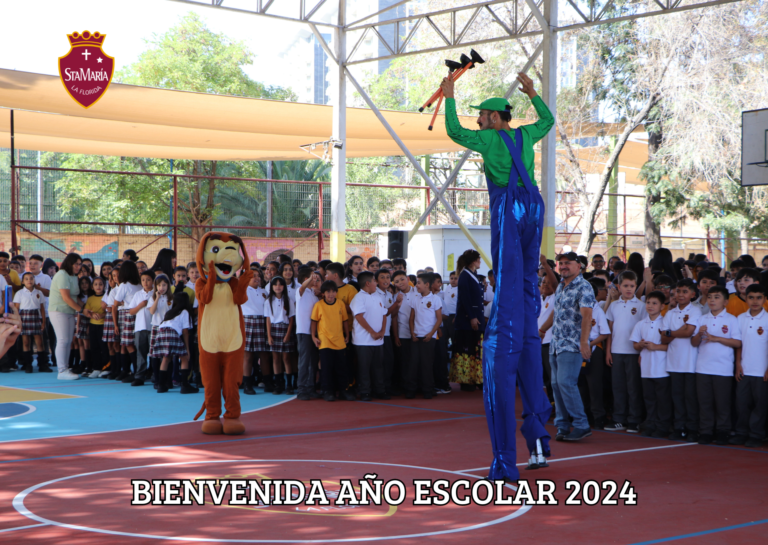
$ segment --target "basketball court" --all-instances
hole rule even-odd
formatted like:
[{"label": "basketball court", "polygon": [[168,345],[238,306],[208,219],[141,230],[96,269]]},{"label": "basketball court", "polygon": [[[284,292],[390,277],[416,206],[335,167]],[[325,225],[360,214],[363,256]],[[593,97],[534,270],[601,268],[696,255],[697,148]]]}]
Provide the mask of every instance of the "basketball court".
[{"label": "basketball court", "polygon": [[[543,479],[555,481],[557,505],[487,506],[426,506],[414,505],[414,479],[477,480],[485,475],[492,456],[480,392],[458,392],[428,400],[394,400],[377,402],[302,402],[285,395],[242,396],[247,434],[235,437],[202,435],[199,423],[189,422],[203,400],[200,395],[157,394],[150,387],[134,388],[111,381],[92,379],[63,384],[44,375],[6,374],[0,407],[0,540],[7,543],[148,543],[166,541],[221,543],[349,543],[381,541],[392,543],[499,543],[515,541],[550,543],[760,543],[768,530],[768,449],[704,446],[598,431],[581,443],[553,443],[550,467],[526,472],[523,454],[518,456],[522,479]],[[208,494],[204,505],[132,505],[132,479],[320,479],[331,503],[345,478],[356,484],[371,472],[384,481],[399,479],[406,485],[406,499],[401,505],[360,506],[215,505]],[[589,505],[594,488],[580,505],[564,505],[570,494],[564,487],[567,481],[616,481],[619,490],[629,480],[638,504],[631,506],[614,494],[617,505],[601,505],[608,492],[601,491],[596,505]],[[518,440],[518,453],[526,447]]]}]

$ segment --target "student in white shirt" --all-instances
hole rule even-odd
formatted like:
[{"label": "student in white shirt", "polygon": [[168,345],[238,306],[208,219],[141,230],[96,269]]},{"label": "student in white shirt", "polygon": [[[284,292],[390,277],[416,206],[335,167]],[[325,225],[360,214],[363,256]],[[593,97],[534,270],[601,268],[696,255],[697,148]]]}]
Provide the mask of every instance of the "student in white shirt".
[{"label": "student in white shirt", "polygon": [[[448,369],[450,361],[448,357],[448,337],[443,327],[446,317],[442,316],[437,342],[435,344],[435,352],[433,366],[433,374],[435,390],[435,394],[451,394],[451,389],[449,384]],[[444,311],[444,294],[442,291],[442,279],[438,273],[431,272],[433,278],[431,286],[432,293],[439,298]]]},{"label": "student in white shirt", "polygon": [[278,274],[285,279],[288,295],[293,304],[295,305],[297,301],[296,293],[302,283],[296,280],[292,263],[286,262],[280,265]]},{"label": "student in white shirt", "polygon": [[[48,298],[52,281],[51,277],[42,271],[44,261],[43,257],[37,254],[33,254],[28,261],[29,271],[34,275],[35,281],[35,287],[42,293],[46,316],[48,311]],[[46,326],[42,330],[42,345],[38,345],[37,362],[39,372],[50,372],[45,370],[50,368],[50,357],[55,354],[51,350],[55,343],[55,334],[49,320],[46,320]]]},{"label": "student in white shirt", "polygon": [[768,418],[768,314],[763,307],[766,297],[759,284],[754,284],[747,287],[745,294],[749,309],[738,317],[743,346],[736,350],[736,408],[737,414],[736,435],[730,438],[729,443],[753,448],[761,446],[766,436],[766,418]]},{"label": "student in white shirt", "polygon": [[[257,363],[262,359],[262,354],[267,352],[265,321],[263,314],[263,308],[267,293],[261,287],[264,273],[259,269],[253,269],[254,273],[246,290],[247,301],[241,306],[244,321],[245,337],[245,342],[243,368],[243,380],[242,385],[243,393],[247,395],[256,395],[254,388],[255,382],[253,364],[255,356]],[[266,369],[262,360],[260,372],[271,376],[272,359],[271,354],[267,354],[269,366]],[[272,390],[272,384],[269,380],[269,390],[267,390],[267,382],[265,382],[265,393]]]},{"label": "student in white shirt", "polygon": [[362,401],[371,401],[373,395],[380,399],[390,399],[386,392],[384,378],[383,347],[388,311],[384,307],[380,297],[375,295],[377,287],[373,273],[362,271],[357,276],[357,280],[360,290],[351,301],[350,308],[354,316],[353,326],[354,330],[355,348],[358,360],[358,391]]},{"label": "student in white shirt", "polygon": [[112,315],[116,325],[116,340],[119,340],[120,353],[116,354],[122,371],[115,379],[130,383],[134,381],[131,372],[131,366],[137,369],[137,355],[135,351],[135,337],[134,333],[135,323],[135,317],[129,314],[128,305],[137,291],[141,291],[141,282],[139,273],[135,263],[131,261],[124,261],[119,270],[119,284],[112,298],[114,302],[112,309]]},{"label": "student in white shirt", "polygon": [[673,404],[674,431],[671,437],[674,440],[698,441],[698,429],[699,421],[695,374],[698,349],[691,344],[691,339],[701,319],[701,310],[691,303],[696,294],[694,282],[689,278],[677,282],[674,294],[675,308],[670,308],[665,317],[662,344],[668,344],[666,368],[670,375]]},{"label": "student in white shirt", "polygon": [[[155,346],[159,327],[163,322],[165,314],[170,310],[173,300],[172,288],[170,280],[164,273],[158,273],[155,278],[152,297],[149,303],[149,311],[151,315],[150,326],[149,360],[153,373],[154,388],[157,389],[160,383],[160,372],[161,358],[155,354]],[[173,386],[170,383],[168,387]]]},{"label": "student in white shirt", "polygon": [[199,389],[189,383],[189,331],[191,326],[188,308],[190,308],[189,295],[183,291],[184,284],[177,284],[177,289],[173,296],[173,304],[164,317],[158,328],[154,349],[154,356],[162,358],[159,372],[160,376],[157,392],[164,393],[168,391],[168,386],[171,381],[169,367],[174,356],[179,356],[182,382],[180,394],[198,393]]},{"label": "student in white shirt", "polygon": [[278,395],[284,392],[289,395],[294,394],[290,380],[290,375],[292,371],[292,364],[290,354],[295,351],[295,342],[293,332],[295,311],[288,294],[286,282],[281,276],[276,276],[271,279],[269,293],[264,305],[264,315],[266,320],[267,342],[272,353],[272,357],[275,388],[273,394]]},{"label": "student in white shirt", "polygon": [[707,296],[710,288],[718,285],[718,274],[713,270],[707,270],[705,269],[699,273],[697,284],[700,293],[700,297],[693,302],[700,307],[703,315],[710,312],[707,301]]},{"label": "student in white shirt", "polygon": [[[412,366],[412,362],[416,356],[414,344],[411,337],[410,320],[413,300],[419,295],[410,283],[407,273],[403,270],[392,272],[392,282],[402,296],[396,322],[393,318],[393,330],[396,360],[393,372],[393,389],[398,393],[406,384],[406,374]],[[410,393],[411,400],[416,393]]]},{"label": "student in white shirt", "polygon": [[393,384],[394,356],[394,348],[391,334],[392,328],[393,316],[397,317],[399,312],[401,302],[403,298],[403,294],[393,295],[391,291],[391,272],[386,269],[379,269],[374,273],[377,286],[375,294],[379,297],[383,307],[387,310],[387,322],[385,327],[385,331],[383,349],[383,360],[385,391],[387,395],[392,396],[394,391]]},{"label": "student in white shirt", "polygon": [[608,307],[606,315],[612,334],[608,342],[608,349],[606,355],[606,362],[612,369],[612,388],[614,399],[613,421],[605,425],[604,429],[618,431],[626,429],[628,433],[638,433],[643,413],[643,399],[640,368],[638,361],[639,354],[630,340],[630,336],[636,324],[646,317],[645,304],[636,297],[638,279],[633,271],[624,271],[619,276],[617,281],[620,297]]},{"label": "student in white shirt", "polygon": [[741,348],[741,334],[738,319],[725,310],[728,294],[725,288],[716,286],[709,289],[707,301],[710,312],[701,318],[695,334],[691,339],[692,346],[698,347],[696,366],[697,395],[699,404],[699,444],[727,445],[732,424],[731,417],[731,394],[733,386],[735,349]]},{"label": "student in white shirt", "polygon": [[[554,399],[551,381],[551,367],[549,359],[550,344],[552,337],[552,331],[551,327],[554,307],[555,296],[554,296],[557,284],[553,285],[548,275],[542,278],[540,287],[541,299],[541,307],[538,322],[539,334],[542,340],[542,357],[544,381],[550,403],[554,403]],[[560,278],[556,277],[558,284]],[[545,324],[550,326],[545,328]]]},{"label": "student in white shirt", "polygon": [[[87,300],[92,293],[92,279],[88,276],[81,276],[78,280],[79,289],[80,293],[78,297],[83,307],[83,311],[77,314],[75,340],[79,355],[80,362],[74,366],[70,365],[72,371],[89,377],[93,372],[93,361],[91,355],[90,337],[89,332],[90,321],[84,313]],[[70,357],[77,357],[74,350],[70,352]]]},{"label": "student in white shirt", "polygon": [[443,330],[449,344],[449,349],[452,348],[453,337],[454,333],[454,322],[458,299],[458,277],[453,270],[449,276],[449,284],[444,286],[443,293]]},{"label": "student in white shirt", "polygon": [[406,388],[406,397],[415,393],[418,384],[420,381],[424,399],[431,399],[434,386],[433,372],[434,354],[434,343],[437,338],[437,332],[442,322],[442,304],[440,298],[431,293],[431,273],[423,273],[417,277],[416,289],[419,295],[413,300],[410,321],[411,336],[414,348],[414,358],[411,369],[407,376]]},{"label": "student in white shirt", "polygon": [[21,333],[23,351],[21,361],[25,373],[33,373],[33,366],[32,340],[38,348],[43,346],[42,333],[45,328],[46,314],[43,294],[36,287],[35,275],[30,272],[22,274],[22,282],[23,288],[15,293],[13,297],[13,304],[20,313],[22,326]]},{"label": "student in white shirt", "polygon": [[312,313],[315,305],[319,300],[320,290],[323,280],[320,272],[314,272],[309,266],[303,265],[299,267],[298,277],[300,285],[296,292],[296,325],[298,352],[298,359],[297,396],[299,400],[307,401],[321,397],[315,389],[315,379],[317,374],[319,358],[319,352],[312,338],[311,329]]},{"label": "student in white shirt", "polygon": [[661,333],[664,326],[664,318],[661,314],[666,298],[662,291],[654,291],[647,295],[645,304],[647,313],[646,317],[635,325],[630,338],[634,345],[635,349],[640,350],[640,362],[643,392],[647,416],[643,426],[642,436],[658,438],[665,438],[669,437],[672,415],[671,380],[666,370],[666,358],[668,345],[662,344]]},{"label": "student in white shirt", "polygon": [[152,271],[147,270],[140,275],[142,289],[136,292],[128,305],[128,311],[130,315],[135,316],[134,339],[135,352],[137,356],[137,368],[130,386],[143,386],[148,367],[148,359],[150,347],[151,324],[152,316],[149,310],[153,294],[155,275]]},{"label": "student in white shirt", "polygon": [[[592,318],[592,325],[588,339],[592,351],[591,358],[585,364],[583,369],[587,392],[582,393],[582,398],[589,400],[585,405],[585,410],[592,426],[600,430],[606,425],[606,414],[603,390],[603,368],[605,364],[605,348],[611,332],[605,313],[597,301],[593,307]],[[602,291],[606,291],[604,278],[592,278],[588,280],[592,287],[596,297]],[[546,277],[544,283],[548,283]],[[551,329],[547,332],[551,335]]]}]

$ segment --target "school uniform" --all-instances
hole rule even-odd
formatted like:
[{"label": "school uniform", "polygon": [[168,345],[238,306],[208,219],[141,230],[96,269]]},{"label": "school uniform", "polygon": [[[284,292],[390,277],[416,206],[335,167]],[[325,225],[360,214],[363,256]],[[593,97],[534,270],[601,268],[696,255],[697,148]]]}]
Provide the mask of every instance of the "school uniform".
[{"label": "school uniform", "polygon": [[[55,352],[54,348],[56,340],[55,333],[50,320],[46,320],[46,326],[42,331],[43,351],[38,353],[38,368],[41,364],[47,367],[49,354],[55,364]],[[35,276],[35,284],[46,290],[50,290],[52,281],[51,276],[41,272]],[[42,295],[46,317],[48,314],[48,296]]]},{"label": "school uniform", "polygon": [[[89,324],[90,320],[80,311],[78,314],[78,322],[75,337],[78,339],[87,341],[89,338]],[[87,295],[82,294],[79,299],[84,306],[87,301]]]},{"label": "school uniform", "polygon": [[112,343],[116,341],[116,330],[114,320],[112,314],[112,307],[114,303],[114,295],[117,288],[112,288],[107,294],[103,296],[102,300],[106,306],[106,314],[103,327],[102,341],[106,343]]},{"label": "school uniform", "polygon": [[123,304],[119,307],[118,314],[118,325],[120,336],[119,340],[121,346],[133,346],[135,341],[135,316],[130,315],[129,310],[130,302],[135,294],[142,289],[141,284],[131,284],[126,282],[119,285],[115,291],[113,298],[115,304],[122,302]]},{"label": "school uniform", "polygon": [[358,365],[358,392],[362,397],[373,395],[382,396],[386,393],[384,378],[383,351],[384,338],[373,339],[372,335],[360,325],[358,317],[363,317],[373,331],[378,331],[382,328],[382,324],[386,311],[379,297],[361,290],[351,301],[350,308],[354,317],[353,321],[354,341]]},{"label": "school uniform", "polygon": [[[601,345],[592,346],[592,354],[590,359],[585,363],[583,383],[587,385],[587,395],[582,394],[582,399],[586,410],[592,415],[593,423],[598,426],[605,423],[606,414],[603,397],[603,368],[605,364],[605,350]],[[611,331],[605,313],[596,302],[592,314],[592,325],[589,336],[589,342],[593,341],[602,335],[610,335]]]},{"label": "school uniform", "polygon": [[487,304],[484,304],[483,314],[485,319],[488,320],[490,317],[493,304],[494,295],[493,288],[488,284],[485,289],[483,297],[484,303],[487,302]]},{"label": "school uniform", "polygon": [[[657,437],[663,437],[669,433],[672,422],[672,409],[671,380],[666,368],[667,352],[644,349],[640,353],[640,368],[644,402],[647,413],[644,428],[646,434],[652,433]],[[660,314],[654,321],[647,315],[643,320],[636,324],[630,337],[631,342],[648,341],[655,344],[662,344],[661,333],[664,329],[664,318]]]},{"label": "school uniform", "polygon": [[611,303],[606,314],[607,320],[612,323],[611,351],[612,359],[612,391],[614,399],[613,420],[618,423],[627,423],[639,426],[643,417],[643,398],[640,368],[638,364],[639,353],[635,350],[630,338],[636,324],[643,320],[647,315],[644,302],[634,296],[628,300],[621,298]]},{"label": "school uniform", "polygon": [[399,381],[400,385],[405,389],[408,382],[406,376],[414,364],[412,363],[416,358],[416,348],[412,340],[410,328],[410,318],[411,312],[415,298],[419,296],[414,287],[410,287],[408,293],[400,292],[403,296],[397,317],[398,329],[398,338],[400,346],[396,348],[395,353],[397,361],[395,368],[399,367],[399,375],[393,373],[393,382]]},{"label": "school uniform", "polygon": [[295,293],[296,299],[296,331],[298,350],[298,394],[312,395],[315,391],[315,379],[317,372],[319,355],[318,350],[312,339],[311,330],[312,312],[315,305],[319,300],[313,289],[307,287],[302,295],[298,289]]},{"label": "school uniform", "polygon": [[[731,429],[731,408],[735,354],[734,349],[717,342],[708,342],[704,335],[699,346],[696,364],[696,381],[699,406],[699,433],[703,435],[718,435],[721,440],[726,440]],[[703,326],[707,326],[707,334],[741,341],[741,331],[738,319],[723,309],[719,314],[710,313],[702,317],[697,328],[697,332]]]},{"label": "school uniform", "polygon": [[434,357],[434,344],[437,339],[437,331],[430,338],[426,335],[434,328],[437,318],[437,311],[442,309],[442,304],[440,298],[431,293],[424,296],[417,294],[412,301],[414,317],[414,329],[411,336],[416,335],[418,341],[414,343],[413,355],[414,355],[408,381],[406,385],[406,392],[414,393],[420,384],[421,389],[425,396],[430,397],[434,389],[433,371]]},{"label": "school uniform", "polygon": [[702,316],[710,312],[708,304],[706,298],[702,295],[695,300],[691,302],[698,307],[702,314]]},{"label": "school uniform", "polygon": [[458,286],[454,287],[447,285],[442,293],[443,311],[443,332],[450,349],[452,347],[454,332],[454,321],[456,313],[458,298]]},{"label": "school uniform", "polygon": [[264,315],[264,303],[267,297],[266,289],[260,288],[252,288],[250,285],[247,289],[247,301],[241,307],[244,320],[245,330],[245,352],[264,352],[268,351],[266,331],[266,321]]},{"label": "school uniform", "polygon": [[135,293],[129,305],[129,309],[134,309],[141,303],[146,302],[146,306],[136,313],[134,317],[134,345],[136,349],[137,359],[135,378],[143,380],[148,367],[148,360],[150,347],[151,325],[152,316],[149,310],[152,303],[152,298],[154,290],[147,292],[142,289]]},{"label": "school uniform", "polygon": [[22,322],[21,335],[33,336],[36,335],[42,335],[42,317],[40,312],[41,304],[44,308],[43,296],[41,292],[35,288],[29,290],[25,287],[15,293],[13,297],[13,303],[19,304],[19,312]]},{"label": "school uniform", "polygon": [[[542,350],[543,378],[550,404],[554,402],[553,392],[551,382],[551,367],[549,357],[551,338],[552,340],[552,326],[546,332],[542,340]],[[541,301],[540,312],[538,320],[538,327],[540,330],[552,314],[554,309],[554,294],[547,297],[541,296]]]},{"label": "school uniform", "polygon": [[285,304],[282,298],[267,298],[265,301],[263,310],[265,318],[270,320],[270,334],[272,338],[272,343],[269,347],[269,351],[281,353],[292,352],[296,352],[295,335],[290,335],[288,341],[284,340],[290,324],[290,318],[295,317],[295,311],[289,299]]},{"label": "school uniform", "polygon": [[312,309],[311,320],[317,322],[317,336],[320,341],[319,351],[321,366],[320,372],[321,378],[321,386],[324,393],[344,392],[349,384],[349,371],[347,366],[343,324],[349,319],[344,303],[337,298],[333,304],[329,304],[322,298]]},{"label": "school uniform", "polygon": [[[165,314],[170,310],[172,303],[168,302],[167,295],[158,295],[158,300],[155,313],[152,316],[150,323],[151,328],[150,337],[150,343],[149,358],[156,358],[161,357],[154,353],[157,339],[159,327],[163,322]],[[149,306],[150,307],[154,305],[154,301],[150,301]]]},{"label": "school uniform", "polygon": [[[383,366],[385,390],[387,394],[391,394],[393,389],[394,347],[391,336],[392,315],[388,315],[385,329],[385,333],[383,347]],[[384,291],[377,287],[376,292],[373,294],[378,297],[385,311],[389,311],[390,307],[395,304],[396,298],[390,291]]]},{"label": "school uniform", "polygon": [[[675,431],[686,431],[698,434],[699,418],[699,412],[695,373],[698,349],[691,344],[691,338],[673,338],[668,347],[666,361],[666,371],[670,374],[673,405],[673,423]],[[678,307],[669,310],[664,318],[664,330],[676,331],[685,325],[698,326],[702,317],[701,312],[696,306],[690,304],[683,308]]]},{"label": "school uniform", "polygon": [[186,356],[188,353],[183,340],[183,330],[189,330],[191,326],[188,310],[182,310],[181,314],[170,320],[163,320],[158,327],[157,333],[155,341],[154,352],[155,357]]},{"label": "school uniform", "polygon": [[[104,319],[89,319],[89,335],[91,355],[91,365],[94,370],[103,370],[109,358],[108,350],[103,340]],[[91,295],[87,299],[85,305],[85,309],[93,313],[100,314],[104,314],[101,304],[104,296]]]},{"label": "school uniform", "polygon": [[747,437],[759,441],[765,440],[766,434],[766,420],[768,416],[768,383],[763,379],[768,369],[768,313],[763,309],[758,315],[753,317],[750,312],[744,313],[738,317],[740,331],[742,339],[741,364],[743,375],[736,385],[736,409],[737,413],[736,430],[737,436]]}]

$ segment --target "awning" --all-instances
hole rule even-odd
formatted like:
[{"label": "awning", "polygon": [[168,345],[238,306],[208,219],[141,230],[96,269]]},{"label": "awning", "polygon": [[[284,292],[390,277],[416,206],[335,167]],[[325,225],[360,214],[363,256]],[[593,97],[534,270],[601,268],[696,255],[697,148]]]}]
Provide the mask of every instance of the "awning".
[{"label": "awning", "polygon": [[[10,147],[10,109],[14,109],[15,143],[17,149],[99,155],[210,160],[294,160],[315,158],[299,146],[330,140],[332,130],[332,107],[142,87],[113,83],[97,104],[85,110],[67,94],[59,77],[0,69],[0,141],[4,147]],[[414,155],[435,154],[463,150],[446,136],[442,115],[437,120],[433,131],[426,130],[432,115],[384,110],[383,114]],[[347,108],[347,157],[392,156],[403,153],[369,109]],[[583,136],[614,134],[617,126],[609,124],[595,124]],[[476,127],[476,117],[460,117],[464,127]],[[511,125],[518,126],[532,121],[514,119]]]}]

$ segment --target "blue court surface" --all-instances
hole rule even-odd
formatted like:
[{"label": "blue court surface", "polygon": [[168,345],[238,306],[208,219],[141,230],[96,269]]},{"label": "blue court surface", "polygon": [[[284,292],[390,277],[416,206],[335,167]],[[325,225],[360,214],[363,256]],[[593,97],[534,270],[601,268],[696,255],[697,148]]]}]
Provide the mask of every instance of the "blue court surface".
[{"label": "blue court surface", "polygon": [[[0,443],[5,442],[71,436],[121,430],[148,428],[191,421],[202,405],[204,393],[181,395],[178,388],[159,395],[150,382],[138,388],[112,380],[83,378],[75,381],[59,381],[55,372],[26,374],[20,371],[0,375]],[[242,413],[255,411],[293,399],[295,396],[265,394],[258,388],[256,396],[240,395]]]}]

